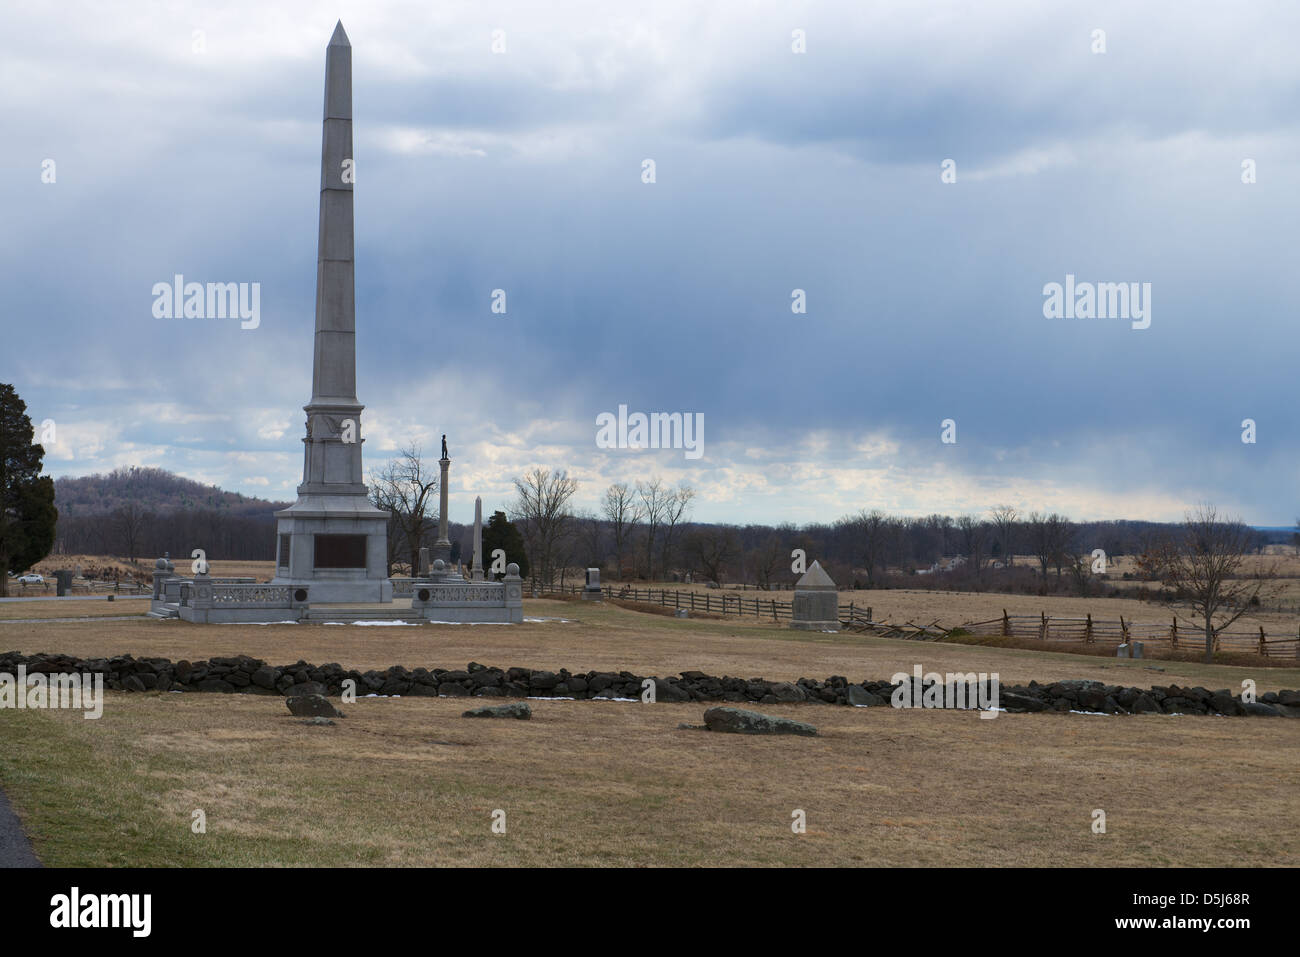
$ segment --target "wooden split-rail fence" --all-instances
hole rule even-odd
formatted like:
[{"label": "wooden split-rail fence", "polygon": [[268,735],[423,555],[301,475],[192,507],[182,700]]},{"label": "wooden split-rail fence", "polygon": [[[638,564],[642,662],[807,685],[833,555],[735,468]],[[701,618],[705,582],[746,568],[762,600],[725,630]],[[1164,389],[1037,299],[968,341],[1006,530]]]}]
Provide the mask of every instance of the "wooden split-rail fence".
[{"label": "wooden split-rail fence", "polygon": [[[1168,625],[1096,618],[1037,615],[1010,615],[1004,610],[1002,617],[959,625],[959,629],[970,635],[1018,637],[1047,641],[1097,643],[1117,646],[1133,640],[1154,643],[1167,642],[1172,649],[1203,650],[1204,632],[1182,626],[1173,618]],[[793,602],[709,590],[704,592],[608,585],[602,587],[603,597],[722,615],[754,616],[780,622],[792,618]],[[875,619],[872,607],[851,602],[838,604],[840,624],[848,630],[911,640],[944,640],[956,629],[943,627],[938,620],[893,622]],[[1268,635],[1261,626],[1255,631],[1221,632],[1215,639],[1215,651],[1239,651],[1267,656],[1300,658],[1300,634]],[[579,594],[583,586],[536,585],[532,590],[535,597],[548,593]]]},{"label": "wooden split-rail fence", "polygon": [[[1080,617],[1055,617],[1045,615],[1010,615],[1005,611],[1000,618],[962,624],[961,629],[973,635],[1018,637],[1038,640],[1119,645],[1135,640],[1152,643],[1167,643],[1171,649],[1203,650],[1205,641],[1204,632],[1184,626],[1180,628],[1175,616],[1168,625],[1128,621],[1122,616],[1117,620],[1094,619],[1090,614]],[[1214,640],[1214,651],[1238,651],[1272,657],[1300,657],[1300,633],[1269,636],[1262,626],[1253,631],[1221,631]]]}]

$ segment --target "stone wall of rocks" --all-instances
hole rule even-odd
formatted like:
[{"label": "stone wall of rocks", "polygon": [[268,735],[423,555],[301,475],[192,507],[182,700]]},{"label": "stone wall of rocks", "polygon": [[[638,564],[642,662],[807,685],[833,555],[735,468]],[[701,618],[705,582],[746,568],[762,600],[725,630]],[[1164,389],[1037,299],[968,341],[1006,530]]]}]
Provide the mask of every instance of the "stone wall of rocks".
[{"label": "stone wall of rocks", "polygon": [[[498,669],[472,662],[463,670],[392,667],[384,671],[351,671],[336,663],[272,665],[246,656],[222,657],[196,662],[126,656],[90,659],[54,654],[23,655],[13,652],[0,655],[0,672],[15,674],[20,663],[30,673],[103,674],[106,687],[113,690],[244,693],[270,695],[342,694],[344,680],[354,680],[357,694],[471,697],[545,697],[587,699],[640,698],[645,677],[654,680],[658,702],[813,703],[887,707],[896,687],[887,681],[851,682],[843,676],[782,682],[685,672],[673,677],[641,676],[626,671],[577,673],[519,668]],[[1139,713],[1248,715],[1300,717],[1300,691],[1267,692],[1256,702],[1246,702],[1226,689],[1212,691],[1199,687],[1159,686],[1143,689],[1083,680],[1067,680],[1046,684],[1000,687],[999,705],[1010,712],[1087,711],[1112,714]],[[977,686],[968,687],[967,701],[976,702]],[[912,689],[917,701],[924,692]]]}]

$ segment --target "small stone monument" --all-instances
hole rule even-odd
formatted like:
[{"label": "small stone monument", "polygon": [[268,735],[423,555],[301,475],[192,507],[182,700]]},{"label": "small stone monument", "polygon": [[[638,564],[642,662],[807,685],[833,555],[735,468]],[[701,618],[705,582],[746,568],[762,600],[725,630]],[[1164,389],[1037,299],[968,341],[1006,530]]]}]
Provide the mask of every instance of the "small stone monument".
[{"label": "small stone monument", "polygon": [[602,599],[599,568],[586,568],[586,582],[581,596],[583,600],[593,600],[598,601]]},{"label": "small stone monument", "polygon": [[475,527],[473,539],[472,581],[484,581],[484,573],[482,551],[482,506],[481,497],[476,497],[475,506]]},{"label": "small stone monument", "polygon": [[835,583],[820,566],[816,560],[796,584],[790,628],[817,631],[840,631],[840,625],[838,617],[838,593]]}]

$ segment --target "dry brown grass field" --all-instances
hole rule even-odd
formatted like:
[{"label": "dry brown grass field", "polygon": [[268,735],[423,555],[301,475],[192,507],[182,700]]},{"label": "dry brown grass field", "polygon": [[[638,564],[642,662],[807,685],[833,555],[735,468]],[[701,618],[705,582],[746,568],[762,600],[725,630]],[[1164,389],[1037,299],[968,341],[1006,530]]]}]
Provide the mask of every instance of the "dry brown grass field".
[{"label": "dry brown grass field", "polygon": [[[762,707],[819,726],[819,738],[752,738],[677,729],[700,721],[705,705],[541,700],[531,722],[462,720],[466,699],[361,698],[334,727],[307,727],[291,717],[279,698],[236,695],[111,693],[99,722],[68,712],[0,711],[0,777],[47,864],[176,865],[869,865],[1294,865],[1299,863],[1300,726],[1284,719],[1044,714],[981,719],[974,713],[856,709],[814,704]],[[855,681],[912,669],[998,672],[1005,683],[1076,677],[1139,685],[1181,683],[1234,688],[1248,675],[1264,690],[1300,686],[1300,671],[1092,658],[1045,652],[794,632],[755,620],[683,621],[597,604],[537,600],[524,603],[528,617],[558,619],[513,626],[195,626],[173,621],[0,622],[0,648],[17,650],[191,658],[246,653],[277,663],[337,661],[347,667],[462,667],[471,660],[504,667],[611,669],[666,675],[687,669],[777,679],[842,674]],[[205,810],[208,834],[190,833],[193,810]],[[1095,807],[1107,811],[1107,834],[1089,829]],[[795,808],[807,812],[808,833],[790,832]],[[491,813],[506,811],[507,834],[491,834]]]},{"label": "dry brown grass field", "polygon": [[[93,569],[109,573],[109,578],[114,571],[124,580],[134,577],[148,578],[152,573],[156,556],[141,558],[132,563],[121,557],[76,554],[72,555],[50,555],[35,566],[33,570],[50,579],[56,570],[82,568],[84,572]],[[219,559],[210,559],[210,574],[215,577],[253,577],[261,581],[268,580],[274,575],[274,561],[250,561]],[[179,574],[189,575],[191,558],[180,556],[173,556],[172,560]]]},{"label": "dry brown grass field", "polygon": [[[1029,596],[991,592],[939,591],[893,588],[870,590],[844,590],[839,593],[839,602],[872,609],[875,620],[902,623],[928,624],[936,620],[942,625],[951,628],[967,622],[988,620],[1002,616],[1004,608],[1010,615],[1040,615],[1081,618],[1088,614],[1097,619],[1118,620],[1122,615],[1128,622],[1169,624],[1175,611],[1167,605],[1130,598],[1112,598],[1065,596]],[[794,590],[742,591],[711,589],[695,584],[656,583],[652,585],[638,583],[630,586],[644,591],[649,588],[711,595],[716,609],[719,595],[742,596],[748,605],[754,598],[790,602]],[[1251,631],[1262,625],[1270,635],[1283,632],[1294,635],[1300,620],[1295,614],[1267,611],[1242,616],[1232,627],[1233,631]]]}]

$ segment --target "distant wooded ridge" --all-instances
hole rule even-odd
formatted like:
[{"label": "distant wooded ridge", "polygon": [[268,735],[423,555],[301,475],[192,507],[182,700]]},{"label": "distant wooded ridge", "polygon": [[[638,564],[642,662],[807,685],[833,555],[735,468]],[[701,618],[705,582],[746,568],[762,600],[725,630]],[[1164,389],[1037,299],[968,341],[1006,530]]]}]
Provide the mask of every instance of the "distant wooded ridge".
[{"label": "distant wooded ridge", "polygon": [[156,467],[131,467],[80,477],[62,477],[55,480],[56,505],[61,517],[112,513],[119,508],[132,505],[144,511],[169,511],[177,509],[212,509],[235,515],[262,516],[287,507],[292,502],[278,502],[227,491]]},{"label": "distant wooded ridge", "polygon": [[[645,541],[652,533],[644,524],[630,526],[621,570],[613,560],[612,525],[602,517],[588,513],[569,520],[557,554],[557,568],[597,566],[610,570],[619,578],[638,578],[648,573],[638,555],[655,556],[660,574],[703,574],[706,579],[757,582],[765,586],[787,576],[792,548],[802,548],[847,584],[863,573],[869,586],[890,572],[922,570],[979,576],[983,566],[1013,553],[1038,555],[1044,577],[1048,562],[1060,572],[1068,557],[1101,548],[1110,556],[1139,553],[1155,531],[1173,528],[1171,524],[1141,521],[1071,522],[1063,516],[1019,517],[1001,526],[985,517],[932,515],[922,518],[893,517],[881,512],[865,512],[820,523],[725,525],[682,521],[675,541]],[[161,555],[188,556],[193,548],[202,548],[215,559],[269,560],[275,558],[274,512],[290,505],[231,492],[154,467],[133,468],[55,481],[58,520],[55,550],[65,554],[110,554],[135,559]],[[1293,542],[1295,527],[1256,526],[1256,545]],[[473,533],[469,525],[452,522],[448,531],[466,562]],[[955,555],[967,560],[967,569],[938,564]]]}]

